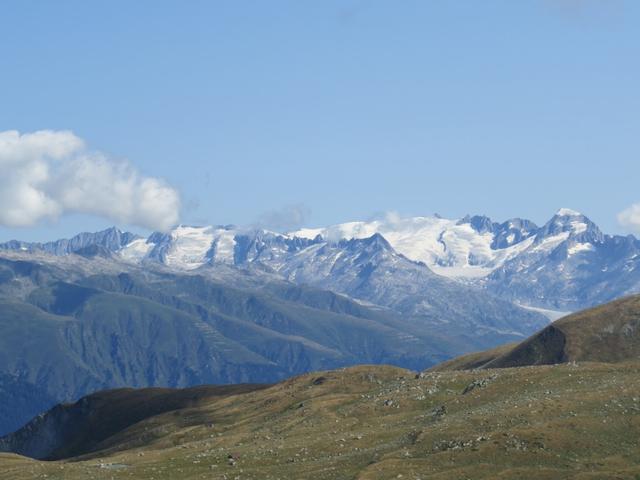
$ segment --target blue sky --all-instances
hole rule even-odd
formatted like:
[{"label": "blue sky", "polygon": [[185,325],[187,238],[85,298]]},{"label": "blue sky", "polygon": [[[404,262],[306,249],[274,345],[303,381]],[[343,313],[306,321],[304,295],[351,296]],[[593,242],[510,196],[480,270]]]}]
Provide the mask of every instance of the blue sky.
[{"label": "blue sky", "polygon": [[[182,204],[180,221],[189,224],[251,224],[304,211],[304,224],[319,225],[366,218],[386,210],[411,215],[439,213],[450,218],[480,212],[500,221],[518,215],[542,223],[563,205],[584,212],[609,233],[624,232],[615,215],[640,200],[638,184],[640,136],[640,2],[616,0],[318,1],[59,1],[4,1],[0,18],[0,131],[70,130],[91,149],[115,159],[126,159],[143,175],[162,178],[179,192]],[[114,218],[66,210],[54,221],[47,217],[31,226],[0,226],[0,238],[50,239],[111,225]]]}]

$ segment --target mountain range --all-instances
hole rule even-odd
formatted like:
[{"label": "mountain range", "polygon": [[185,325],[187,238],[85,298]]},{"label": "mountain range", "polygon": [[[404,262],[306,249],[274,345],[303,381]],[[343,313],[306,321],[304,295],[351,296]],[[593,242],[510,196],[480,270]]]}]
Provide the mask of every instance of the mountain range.
[{"label": "mountain range", "polygon": [[0,406],[0,433],[9,432],[46,407],[104,388],[160,386],[183,387],[204,383],[272,382],[303,372],[366,363],[385,363],[419,370],[461,354],[522,340],[566,313],[640,291],[640,242],[633,237],[604,235],[585,215],[562,208],[543,227],[521,218],[498,223],[480,215],[451,220],[438,217],[392,218],[280,233],[259,229],[179,226],[167,233],[157,232],[145,237],[113,228],[46,243],[8,242],[0,245]]},{"label": "mountain range", "polygon": [[154,233],[145,238],[113,228],[97,233],[84,233],[72,238],[42,244],[11,241],[0,245],[0,250],[65,255],[72,253],[95,255],[109,253],[125,262],[141,265],[156,263],[176,271],[188,271],[211,265],[255,266],[277,274],[288,281],[329,286],[355,298],[355,284],[346,285],[335,271],[344,271],[348,260],[340,257],[359,248],[356,241],[368,239],[372,246],[364,248],[384,250],[404,264],[397,270],[411,270],[420,265],[426,275],[444,277],[485,290],[493,295],[527,307],[555,311],[558,315],[596,305],[640,290],[640,241],[632,235],[605,235],[587,216],[563,207],[542,227],[526,219],[516,218],[499,223],[479,215],[450,220],[439,216],[402,218],[393,217],[367,222],[352,222],[314,229],[307,228],[287,233],[276,233],[261,229],[244,229],[231,226],[207,227],[180,226],[167,233]]}]

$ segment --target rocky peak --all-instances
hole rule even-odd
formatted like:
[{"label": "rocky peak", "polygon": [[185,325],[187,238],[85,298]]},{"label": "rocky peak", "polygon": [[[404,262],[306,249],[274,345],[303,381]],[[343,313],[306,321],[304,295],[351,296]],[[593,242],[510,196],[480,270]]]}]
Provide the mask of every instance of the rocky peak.
[{"label": "rocky peak", "polygon": [[369,237],[361,239],[357,239],[343,240],[339,242],[339,246],[342,246],[352,252],[357,251],[366,252],[371,254],[386,251],[395,252],[387,240],[379,233],[376,233]]},{"label": "rocky peak", "polygon": [[563,234],[568,234],[567,237],[579,243],[602,243],[604,240],[604,235],[597,226],[589,218],[582,214],[573,210],[565,208],[562,208],[538,231],[536,240],[537,244],[547,238],[557,236]]},{"label": "rocky peak", "polygon": [[525,219],[515,218],[506,221],[499,225],[495,230],[495,236],[491,246],[492,249],[500,249],[509,247],[518,243],[536,234],[538,227],[534,222]]},{"label": "rocky peak", "polygon": [[498,225],[498,224],[493,222],[489,217],[480,215],[475,215],[473,216],[467,215],[461,219],[457,223],[458,225],[469,224],[473,229],[479,233],[493,232]]}]

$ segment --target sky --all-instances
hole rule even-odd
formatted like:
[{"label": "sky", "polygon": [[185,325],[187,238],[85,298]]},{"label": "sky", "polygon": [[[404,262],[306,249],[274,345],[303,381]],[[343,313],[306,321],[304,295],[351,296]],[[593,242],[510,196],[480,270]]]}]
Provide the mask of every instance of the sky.
[{"label": "sky", "polygon": [[582,211],[608,233],[640,232],[640,92],[640,2],[619,0],[415,0],[168,1],[4,0],[0,18],[0,239],[48,240],[116,225],[138,232],[169,228],[173,223],[259,225],[282,230],[365,219],[391,211],[406,215],[441,215],[452,218],[479,213],[500,221],[519,216],[544,224],[560,206]]}]

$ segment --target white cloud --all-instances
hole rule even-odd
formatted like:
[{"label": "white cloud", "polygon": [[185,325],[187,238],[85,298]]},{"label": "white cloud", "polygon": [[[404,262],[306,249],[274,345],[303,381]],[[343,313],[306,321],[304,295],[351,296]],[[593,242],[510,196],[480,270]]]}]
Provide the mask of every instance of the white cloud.
[{"label": "white cloud", "polygon": [[622,226],[626,228],[635,230],[640,232],[640,203],[632,205],[618,214],[617,217],[618,221]]},{"label": "white cloud", "polygon": [[310,213],[310,209],[306,206],[302,204],[285,205],[282,209],[268,211],[261,214],[255,223],[254,227],[262,228],[279,232],[283,232],[293,230],[302,226],[308,220]]},{"label": "white cloud", "polygon": [[143,176],[128,162],[115,160],[101,153],[88,150],[81,139],[69,131],[40,131],[22,134],[16,131],[0,132],[0,224],[11,227],[32,225],[44,219],[54,220],[66,213],[83,213],[101,216],[119,223],[125,223],[151,229],[166,230],[179,222],[180,200],[178,192],[161,179]]}]

